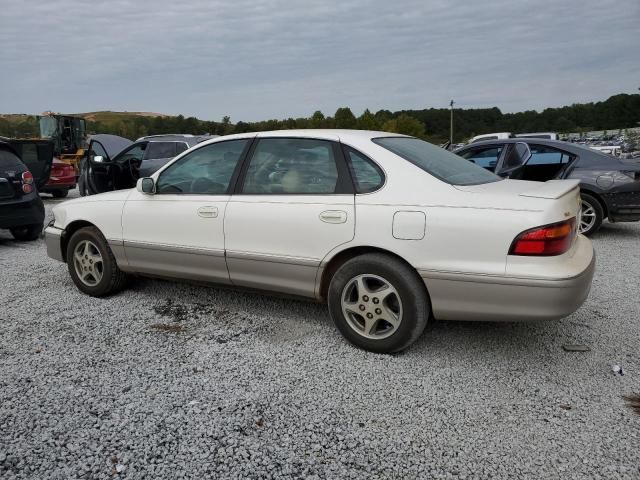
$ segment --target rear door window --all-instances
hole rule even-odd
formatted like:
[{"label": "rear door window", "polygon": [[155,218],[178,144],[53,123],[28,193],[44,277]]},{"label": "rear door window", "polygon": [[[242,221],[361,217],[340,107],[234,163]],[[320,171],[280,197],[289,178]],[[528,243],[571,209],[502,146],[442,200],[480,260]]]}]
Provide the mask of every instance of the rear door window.
[{"label": "rear door window", "polygon": [[530,144],[531,158],[527,163],[527,165],[553,165],[569,163],[572,157],[568,154],[550,147]]},{"label": "rear door window", "polygon": [[144,159],[158,159],[171,158],[176,155],[176,146],[177,142],[149,142],[145,154]]},{"label": "rear door window", "polygon": [[333,142],[328,141],[302,138],[266,138],[259,140],[251,159],[245,175],[242,193],[247,194],[325,194],[342,193],[345,189],[344,181],[349,182],[348,178],[341,178],[336,161],[335,151]]}]

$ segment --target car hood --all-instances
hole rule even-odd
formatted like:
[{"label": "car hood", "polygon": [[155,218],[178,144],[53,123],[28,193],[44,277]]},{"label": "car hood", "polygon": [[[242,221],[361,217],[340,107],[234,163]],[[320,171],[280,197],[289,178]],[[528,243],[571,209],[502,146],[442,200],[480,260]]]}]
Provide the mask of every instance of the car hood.
[{"label": "car hood", "polygon": [[71,200],[66,201],[61,205],[67,205],[72,204],[74,205],[83,203],[105,201],[125,201],[134,189],[127,189],[125,190],[120,190],[107,192],[93,195],[76,198]]}]

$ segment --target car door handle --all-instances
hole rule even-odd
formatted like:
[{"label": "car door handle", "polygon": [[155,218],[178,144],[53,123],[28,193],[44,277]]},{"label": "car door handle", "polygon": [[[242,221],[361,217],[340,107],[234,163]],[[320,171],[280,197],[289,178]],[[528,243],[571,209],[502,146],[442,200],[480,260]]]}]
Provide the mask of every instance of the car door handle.
[{"label": "car door handle", "polygon": [[197,212],[200,217],[207,218],[216,218],[218,215],[218,211],[217,207],[211,206],[203,206],[199,208],[198,208]]},{"label": "car door handle", "polygon": [[320,220],[326,223],[330,223],[337,224],[345,223],[347,220],[347,214],[345,211],[335,210],[328,210],[322,212],[319,216]]}]

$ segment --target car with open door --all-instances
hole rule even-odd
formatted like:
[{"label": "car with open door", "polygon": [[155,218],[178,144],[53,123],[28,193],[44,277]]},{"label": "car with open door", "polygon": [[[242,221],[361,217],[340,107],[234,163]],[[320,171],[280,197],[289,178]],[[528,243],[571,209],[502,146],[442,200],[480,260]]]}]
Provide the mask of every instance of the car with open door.
[{"label": "car with open door", "polygon": [[580,183],[582,208],[579,227],[582,234],[591,235],[598,230],[605,218],[612,222],[631,222],[640,220],[640,165],[622,160],[574,143],[537,138],[512,138],[479,142],[468,145],[454,152],[473,163],[506,178],[544,182],[557,179],[577,179]]},{"label": "car with open door", "polygon": [[82,196],[133,187],[136,183],[137,179],[152,174],[176,156],[204,140],[213,138],[207,135],[202,136],[173,134],[142,137],[133,142],[125,138],[113,135],[101,134],[91,136],[85,156],[81,162],[80,171],[80,192]]},{"label": "car with open door", "polygon": [[42,231],[45,213],[43,203],[38,194],[38,188],[42,188],[49,178],[49,173],[53,159],[53,143],[46,140],[1,140],[0,145],[0,229],[9,229],[14,238],[18,240],[36,240]]},{"label": "car with open door", "polygon": [[45,233],[48,256],[66,263],[70,275],[79,290],[91,296],[106,296],[124,288],[130,275],[146,275],[258,289],[326,301],[337,329],[353,344],[374,352],[396,352],[409,346],[421,335],[428,320],[531,320],[556,319],[574,312],[584,301],[590,288],[596,258],[590,240],[576,232],[580,208],[578,180],[563,180],[544,183],[504,179],[460,157],[416,138],[383,132],[340,130],[292,130],[231,135],[204,142],[180,155],[149,177],[139,178],[135,188],[70,200],[53,208],[54,219]]}]

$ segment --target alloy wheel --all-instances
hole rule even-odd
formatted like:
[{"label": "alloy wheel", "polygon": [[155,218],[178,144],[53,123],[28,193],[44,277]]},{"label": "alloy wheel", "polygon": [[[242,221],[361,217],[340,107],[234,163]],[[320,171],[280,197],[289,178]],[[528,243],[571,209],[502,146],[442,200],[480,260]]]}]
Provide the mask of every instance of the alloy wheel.
[{"label": "alloy wheel", "polygon": [[344,288],[341,299],[342,312],[349,326],[360,335],[369,339],[379,340],[391,336],[400,326],[403,314],[402,302],[397,291],[390,282],[380,276],[371,274],[362,274],[351,279]]},{"label": "alloy wheel", "polygon": [[89,240],[82,240],[75,247],[73,258],[75,271],[82,283],[91,287],[96,286],[102,279],[104,271],[104,264],[102,256],[99,250],[95,244]]},{"label": "alloy wheel", "polygon": [[579,229],[580,233],[585,233],[591,230],[594,226],[596,222],[597,217],[595,209],[591,203],[587,202],[583,199],[581,202],[581,209],[580,222]]}]

